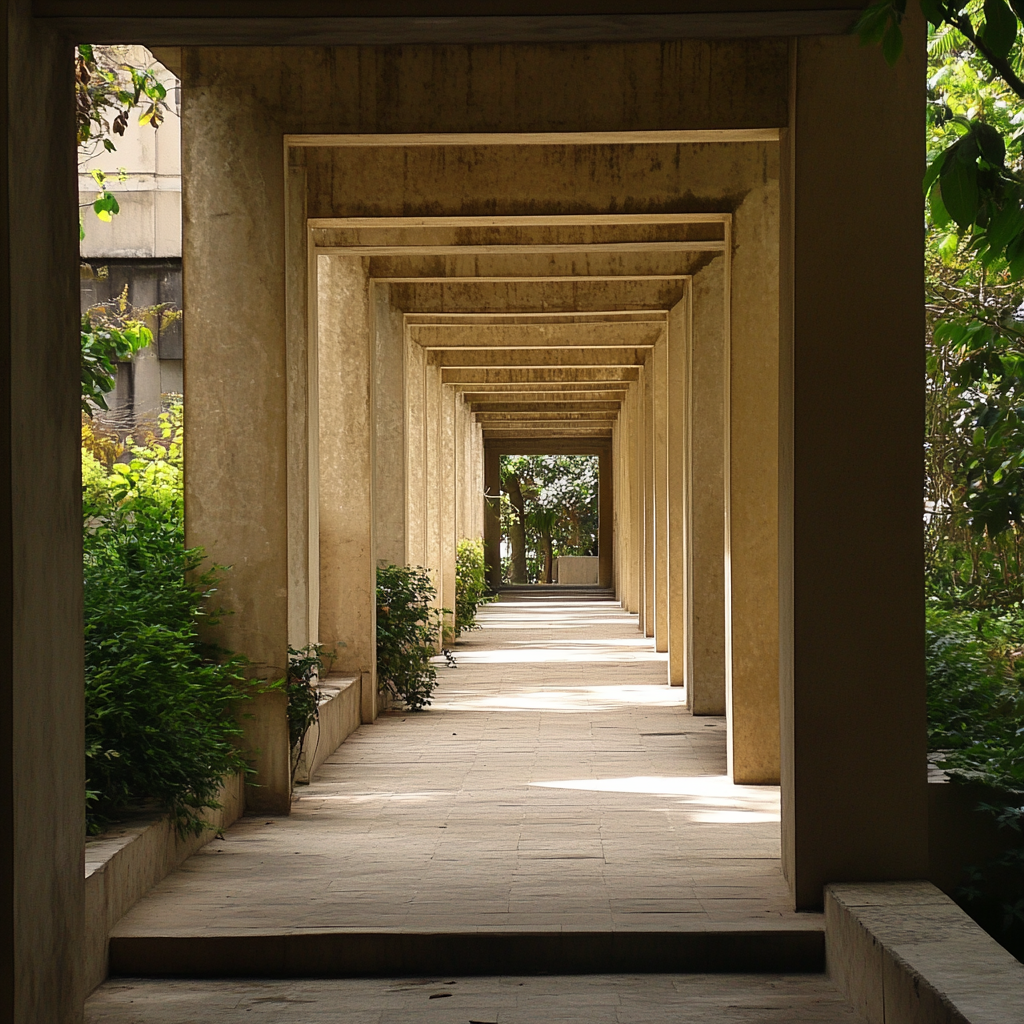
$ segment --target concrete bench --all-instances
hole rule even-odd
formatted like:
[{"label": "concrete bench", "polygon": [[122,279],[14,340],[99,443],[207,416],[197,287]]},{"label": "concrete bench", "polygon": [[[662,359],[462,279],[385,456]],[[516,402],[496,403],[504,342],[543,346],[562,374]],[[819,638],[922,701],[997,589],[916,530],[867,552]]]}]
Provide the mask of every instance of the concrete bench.
[{"label": "concrete bench", "polygon": [[832,979],[870,1024],[1020,1024],[1024,1019],[1024,966],[986,933],[947,896],[927,881],[883,883],[833,884],[826,887],[825,901],[827,969]]}]

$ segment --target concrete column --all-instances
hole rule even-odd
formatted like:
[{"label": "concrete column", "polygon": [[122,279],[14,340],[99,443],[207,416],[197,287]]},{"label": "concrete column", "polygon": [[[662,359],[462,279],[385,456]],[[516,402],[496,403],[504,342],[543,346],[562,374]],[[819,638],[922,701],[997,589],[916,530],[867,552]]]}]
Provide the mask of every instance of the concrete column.
[{"label": "concrete column", "polygon": [[628,464],[628,475],[630,490],[628,511],[630,519],[630,555],[629,560],[630,582],[629,594],[630,604],[629,610],[639,616],[638,626],[643,634],[644,598],[643,588],[644,570],[643,546],[644,542],[643,464],[641,441],[642,433],[642,396],[643,386],[641,369],[640,378],[630,386],[630,399],[629,436],[625,454]]},{"label": "concrete column", "polygon": [[4,884],[0,912],[3,940],[0,960],[0,1018],[22,1024],[76,1024],[82,1020],[82,938],[85,930],[83,796],[84,788],[81,501],[77,219],[73,139],[73,63],[70,42],[40,26],[27,4],[8,5],[0,45],[7,81],[23,85],[5,90],[0,128],[6,144],[5,172],[0,181],[0,389],[5,412],[0,430],[0,738],[5,753],[0,774],[0,801],[5,819],[0,848]]},{"label": "concrete column", "polygon": [[444,614],[444,621],[447,627],[453,627],[456,602],[456,555],[457,533],[456,497],[459,479],[456,434],[456,395],[452,387],[441,385],[441,416],[439,436],[441,473],[438,483],[438,504],[441,520],[440,574],[442,608],[447,610]]},{"label": "concrete column", "polygon": [[501,584],[501,567],[500,548],[501,536],[500,513],[500,456],[496,449],[484,448],[484,484],[486,496],[484,510],[484,551],[488,584],[493,591],[497,591]]},{"label": "concrete column", "polygon": [[599,584],[603,587],[613,586],[613,564],[614,480],[612,451],[610,444],[606,450],[602,450],[599,455],[599,534],[598,539],[599,561]]},{"label": "concrete column", "polygon": [[692,334],[690,364],[691,427],[690,470],[692,485],[690,503],[691,638],[689,644],[692,655],[688,701],[694,715],[726,715],[726,525],[725,486],[728,455],[726,421],[728,374],[726,258],[720,255],[695,274],[692,280]]},{"label": "concrete column", "polygon": [[[288,368],[286,358],[285,284],[281,257],[285,249],[284,180],[280,146],[266,145],[267,115],[255,122],[239,108],[225,118],[225,101],[204,89],[183,91],[183,285],[187,298],[184,324],[185,529],[187,546],[203,546],[211,561],[230,566],[218,588],[217,604],[229,611],[209,633],[221,647],[247,655],[257,679],[280,679],[286,674],[289,622]],[[256,703],[256,718],[244,722],[260,791],[247,786],[247,794],[266,814],[290,812],[287,721],[282,707],[267,699]],[[240,315],[225,315],[224,296],[233,296]],[[252,175],[226,175],[224,167],[244,165]],[[208,217],[214,207],[221,216]]]},{"label": "concrete column", "polygon": [[402,313],[390,304],[390,285],[376,282],[372,287],[372,324],[374,351],[374,417],[375,425],[374,514],[375,558],[401,565],[406,565],[405,412],[404,408],[406,389],[404,377],[405,345]]},{"label": "concrete column", "polygon": [[405,401],[404,405],[405,467],[405,492],[404,497],[406,533],[406,558],[409,565],[427,566],[426,463],[426,355],[422,347],[406,336],[404,341],[405,353]]},{"label": "concrete column", "polygon": [[643,526],[643,612],[642,623],[644,635],[653,638],[655,634],[655,612],[656,596],[655,563],[656,542],[655,533],[655,485],[654,394],[655,390],[653,366],[645,365],[641,374],[642,385],[642,434],[639,440],[643,475],[643,485],[642,498],[644,511]]},{"label": "concrete column", "polygon": [[425,465],[424,492],[422,499],[425,530],[424,567],[428,569],[436,591],[435,606],[439,613],[444,606],[443,552],[445,547],[444,534],[445,517],[442,490],[442,484],[446,475],[445,450],[443,442],[444,422],[444,389],[439,366],[431,360],[428,353],[424,366],[425,401],[424,406],[425,423],[424,444]]},{"label": "concrete column", "polygon": [[690,464],[690,406],[690,298],[688,293],[669,313],[667,329],[667,400],[668,415],[667,438],[668,520],[668,670],[670,686],[688,686],[687,699],[692,709],[692,578],[689,560],[690,545],[689,530],[691,499]]},{"label": "concrete column", "polygon": [[778,316],[778,189],[772,174],[767,183],[753,188],[734,212],[729,322],[731,329],[729,447],[728,538],[731,643],[730,678],[726,691],[729,704],[728,743],[730,776],[739,784],[779,784],[778,585]]},{"label": "concrete column", "polygon": [[377,713],[376,674],[376,550],[374,532],[374,384],[369,287],[365,261],[355,257],[322,256],[317,259],[317,336],[319,371],[320,629],[321,642],[343,641],[347,645],[338,649],[335,670],[344,674],[361,674],[364,680],[361,709],[363,723],[375,721]]},{"label": "concrete column", "polygon": [[485,490],[485,457],[482,426],[473,416],[473,433],[475,477],[475,505],[474,536],[483,539],[485,532],[485,521],[486,509],[484,496]]},{"label": "concrete column", "polygon": [[652,482],[654,499],[653,504],[654,632],[656,652],[667,653],[669,649],[669,566],[668,471],[668,344],[667,331],[663,331],[649,359],[652,364],[651,384],[652,396]]},{"label": "concrete column", "polygon": [[780,451],[782,596],[781,642],[783,863],[799,908],[820,908],[825,881],[924,878],[928,868],[921,502],[924,356],[922,169],[924,165],[924,25],[915,7],[904,21],[906,52],[894,69],[851,37],[801,39],[796,46],[792,133],[787,140],[783,282],[782,334]]},{"label": "concrete column", "polygon": [[633,542],[634,520],[632,513],[632,498],[634,489],[632,461],[629,457],[631,449],[634,383],[628,386],[618,427],[619,453],[621,470],[619,478],[620,486],[617,491],[620,510],[618,523],[621,549],[619,568],[621,587],[620,599],[626,612],[636,611],[633,596]]},{"label": "concrete column", "polygon": [[614,491],[612,507],[613,527],[612,535],[613,545],[612,572],[612,584],[616,600],[622,602],[621,563],[621,526],[620,509],[622,482],[620,456],[621,421],[624,413],[620,410],[619,418],[612,426],[611,462],[615,476],[619,483],[619,487]]},{"label": "concrete column", "polygon": [[[139,351],[133,358],[133,393],[135,418],[137,422],[155,425],[162,408],[161,371],[157,347],[154,343]],[[139,275],[133,280],[131,300],[138,307],[156,306],[159,300],[156,276]],[[146,322],[155,339],[159,316],[149,316]]]}]

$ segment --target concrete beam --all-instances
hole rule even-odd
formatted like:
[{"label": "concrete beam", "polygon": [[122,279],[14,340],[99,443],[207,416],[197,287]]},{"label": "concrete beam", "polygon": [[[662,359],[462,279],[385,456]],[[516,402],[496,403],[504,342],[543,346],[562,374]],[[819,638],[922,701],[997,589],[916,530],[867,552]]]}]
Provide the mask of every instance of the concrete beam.
[{"label": "concrete beam", "polygon": [[596,367],[547,365],[533,368],[509,367],[501,369],[463,367],[459,368],[451,367],[442,368],[442,381],[447,384],[482,385],[495,385],[503,387],[516,384],[562,384],[584,388],[588,384],[615,385],[630,384],[638,379],[638,370],[636,366],[610,367]]},{"label": "concrete beam", "polygon": [[562,349],[570,347],[589,348],[628,348],[640,349],[653,346],[664,329],[664,321],[647,319],[639,322],[606,323],[602,322],[568,322],[561,324],[451,324],[445,325],[407,324],[406,328],[413,340],[429,350],[438,351],[472,349]]},{"label": "concrete beam", "polygon": [[550,367],[581,369],[592,368],[628,368],[643,365],[649,348],[622,348],[609,346],[605,348],[556,348],[476,350],[467,348],[432,352],[432,357],[441,368],[490,368],[502,370],[523,369],[544,369]]},{"label": "concrete beam", "polygon": [[620,402],[592,401],[525,401],[521,402],[501,401],[497,402],[475,401],[469,403],[471,411],[478,414],[491,413],[513,413],[536,412],[552,413],[565,412],[604,412],[617,413],[620,407]]}]

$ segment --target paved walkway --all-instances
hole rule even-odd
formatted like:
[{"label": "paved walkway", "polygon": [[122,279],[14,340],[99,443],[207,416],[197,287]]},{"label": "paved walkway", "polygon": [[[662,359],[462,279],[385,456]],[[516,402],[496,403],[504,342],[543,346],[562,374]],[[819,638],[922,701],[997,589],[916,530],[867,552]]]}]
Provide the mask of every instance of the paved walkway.
[{"label": "paved walkway", "polygon": [[866,1024],[821,975],[758,976],[646,975],[640,976],[485,978],[247,982],[119,981],[103,985],[86,1005],[86,1024],[257,1024],[262,1021],[287,1024],[553,1024],[754,1024]]},{"label": "paved walkway", "polygon": [[124,918],[114,934],[126,936],[248,934],[314,929],[537,928],[655,930],[726,927],[737,922],[811,925],[815,915],[793,915],[779,865],[779,795],[775,787],[733,787],[725,777],[725,727],[722,719],[693,718],[684,708],[682,691],[665,685],[666,662],[639,633],[636,619],[610,600],[537,600],[517,593],[481,610],[482,628],[457,645],[458,669],[440,668],[434,705],[424,713],[391,713],[360,729],[332,756],[312,785],[298,789],[290,818],[244,818],[161,883]]}]

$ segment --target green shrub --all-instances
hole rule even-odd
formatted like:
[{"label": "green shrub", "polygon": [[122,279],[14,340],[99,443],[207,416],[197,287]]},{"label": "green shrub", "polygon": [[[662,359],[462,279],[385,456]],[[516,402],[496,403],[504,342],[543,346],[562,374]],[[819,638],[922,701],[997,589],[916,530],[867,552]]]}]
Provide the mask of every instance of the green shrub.
[{"label": "green shrub", "polygon": [[930,607],[926,614],[929,744],[940,766],[960,781],[978,781],[991,787],[991,797],[977,808],[993,816],[999,828],[1008,834],[1009,841],[1005,854],[991,861],[969,867],[967,880],[956,896],[976,920],[1015,955],[1024,960],[1024,692],[1022,688],[1020,639],[1023,625],[1018,613],[996,615],[975,611],[961,611]]},{"label": "green shrub", "polygon": [[942,766],[955,774],[1003,788],[1024,789],[1024,692],[1021,685],[1022,652],[1018,649],[1023,624],[1017,616],[929,607],[926,613],[926,651],[929,749],[940,752]]},{"label": "green shrub", "polygon": [[486,578],[486,568],[482,540],[463,539],[457,544],[455,636],[460,636],[463,631],[480,628],[476,620],[476,613],[479,606],[492,600]]},{"label": "green shrub", "polygon": [[419,567],[403,567],[388,563],[378,567],[376,575],[377,601],[377,624],[376,631],[378,679],[412,710],[420,710],[431,702],[431,695],[436,685],[436,671],[430,661],[435,654],[441,627],[441,616],[434,604],[436,591],[426,570]]},{"label": "green shrub", "polygon": [[288,700],[287,709],[293,777],[302,753],[305,736],[308,730],[319,718],[319,706],[322,694],[318,684],[321,677],[328,670],[334,656],[323,644],[310,644],[300,649],[289,648],[289,665],[286,683]]},{"label": "green shrub", "polygon": [[117,465],[105,481],[92,471],[84,503],[84,565],[87,821],[91,833],[131,808],[155,805],[171,813],[180,832],[199,833],[205,826],[197,812],[215,806],[222,776],[248,768],[235,742],[241,731],[236,720],[237,705],[245,696],[244,659],[211,649],[200,640],[197,623],[209,614],[209,602],[216,589],[220,567],[199,571],[204,552],[184,547],[180,409],[162,418],[162,438],[150,438],[147,444],[129,446],[134,456],[129,466]]}]

